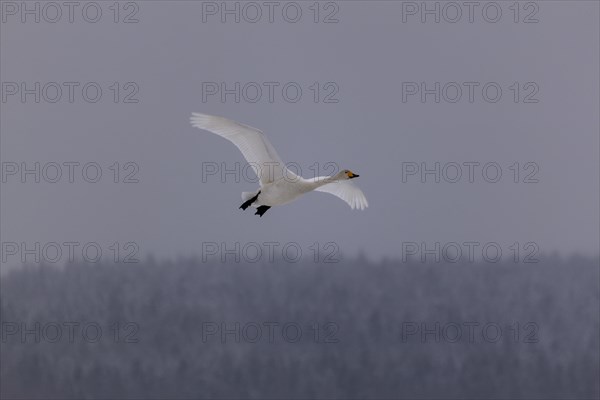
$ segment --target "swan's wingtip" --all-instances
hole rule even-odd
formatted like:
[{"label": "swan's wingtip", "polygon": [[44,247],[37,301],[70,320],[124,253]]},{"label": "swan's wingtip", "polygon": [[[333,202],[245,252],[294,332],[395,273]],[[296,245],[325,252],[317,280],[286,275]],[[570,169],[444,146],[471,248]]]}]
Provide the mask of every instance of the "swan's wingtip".
[{"label": "swan's wingtip", "polygon": [[193,112],[192,112],[189,120],[192,126],[202,129],[204,129],[206,124],[210,121],[209,119],[209,115]]},{"label": "swan's wingtip", "polygon": [[358,202],[360,203],[353,204],[349,207],[354,210],[358,210],[362,211],[368,208],[369,206],[367,202],[365,201],[364,203]]},{"label": "swan's wingtip", "polygon": [[362,211],[369,207],[368,201],[363,197],[362,199],[358,200],[358,201],[355,208]]}]

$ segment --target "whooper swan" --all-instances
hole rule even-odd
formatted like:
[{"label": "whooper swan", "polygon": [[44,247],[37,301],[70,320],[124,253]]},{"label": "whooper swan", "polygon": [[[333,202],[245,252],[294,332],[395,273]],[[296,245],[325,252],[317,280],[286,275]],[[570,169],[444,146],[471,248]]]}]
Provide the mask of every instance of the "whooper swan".
[{"label": "whooper swan", "polygon": [[239,207],[244,210],[251,206],[258,209],[255,214],[261,217],[269,208],[286,204],[292,202],[305,193],[316,191],[329,193],[343,200],[353,209],[365,209],[369,205],[362,191],[349,180],[360,176],[349,170],[344,170],[332,176],[327,176],[305,179],[286,168],[281,159],[262,131],[246,125],[221,117],[197,113],[192,113],[191,122],[193,126],[216,134],[230,141],[239,149],[258,177],[260,182],[260,188],[253,192],[242,192],[243,204]]}]

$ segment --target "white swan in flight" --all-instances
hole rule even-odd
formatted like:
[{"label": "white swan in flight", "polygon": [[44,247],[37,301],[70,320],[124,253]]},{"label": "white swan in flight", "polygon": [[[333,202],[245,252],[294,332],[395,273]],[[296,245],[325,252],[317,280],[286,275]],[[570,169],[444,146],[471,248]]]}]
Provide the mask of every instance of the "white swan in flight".
[{"label": "white swan in flight", "polygon": [[364,209],[368,207],[368,203],[362,191],[349,180],[360,176],[348,170],[344,170],[333,176],[320,177],[305,179],[286,168],[284,164],[262,131],[240,123],[221,117],[197,113],[192,113],[190,120],[193,126],[216,134],[230,141],[239,149],[258,177],[260,182],[260,188],[253,192],[242,192],[242,198],[244,203],[239,207],[244,210],[251,206],[258,209],[255,214],[261,216],[271,207],[286,204],[313,190],[332,194],[343,200],[353,209]]}]

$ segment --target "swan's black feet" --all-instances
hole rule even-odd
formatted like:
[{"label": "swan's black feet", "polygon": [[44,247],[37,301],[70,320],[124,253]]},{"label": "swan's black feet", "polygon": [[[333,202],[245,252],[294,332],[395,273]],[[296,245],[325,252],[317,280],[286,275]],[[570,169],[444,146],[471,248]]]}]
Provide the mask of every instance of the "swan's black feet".
[{"label": "swan's black feet", "polygon": [[261,217],[267,210],[271,208],[270,206],[259,206],[256,211],[255,215],[259,215]]},{"label": "swan's black feet", "polygon": [[261,192],[259,191],[257,194],[257,195],[243,203],[239,208],[243,210],[246,210],[251,204],[257,200]]}]

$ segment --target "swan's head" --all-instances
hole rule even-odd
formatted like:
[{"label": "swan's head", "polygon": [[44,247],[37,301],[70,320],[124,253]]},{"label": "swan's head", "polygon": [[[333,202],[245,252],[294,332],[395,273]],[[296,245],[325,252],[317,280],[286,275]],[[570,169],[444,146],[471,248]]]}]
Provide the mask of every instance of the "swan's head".
[{"label": "swan's head", "polygon": [[337,179],[342,180],[346,180],[356,178],[360,176],[358,174],[354,174],[352,171],[348,170],[344,170],[339,173],[338,174]]}]

